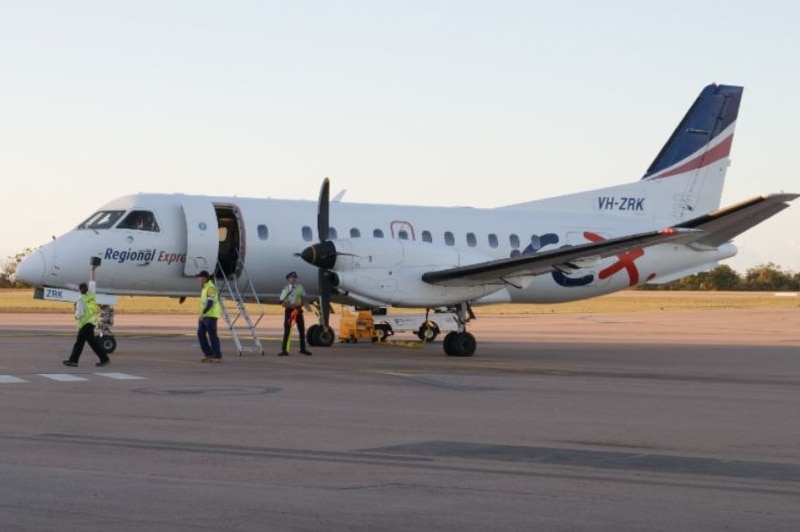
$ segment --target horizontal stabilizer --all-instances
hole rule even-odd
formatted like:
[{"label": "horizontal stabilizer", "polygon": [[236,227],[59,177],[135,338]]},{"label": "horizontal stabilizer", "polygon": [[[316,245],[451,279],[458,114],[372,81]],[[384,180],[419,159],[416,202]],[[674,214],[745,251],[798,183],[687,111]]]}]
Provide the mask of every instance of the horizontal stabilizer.
[{"label": "horizontal stabilizer", "polygon": [[711,247],[716,247],[728,242],[736,236],[787,208],[789,202],[797,198],[800,194],[790,193],[781,193],[756,197],[746,201],[721,209],[700,217],[692,219],[677,225],[678,228],[697,229],[702,229],[695,243]]}]

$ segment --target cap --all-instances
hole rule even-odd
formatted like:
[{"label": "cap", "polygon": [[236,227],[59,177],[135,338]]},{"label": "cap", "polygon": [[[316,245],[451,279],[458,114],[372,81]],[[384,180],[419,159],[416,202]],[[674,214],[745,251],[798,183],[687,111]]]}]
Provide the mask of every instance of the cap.
[{"label": "cap", "polygon": [[201,277],[210,278],[210,275],[208,271],[204,270],[202,270],[198,275],[198,277]]},{"label": "cap", "polygon": [[289,279],[291,277],[297,277],[297,273],[295,271],[291,271],[284,277],[287,279]]}]

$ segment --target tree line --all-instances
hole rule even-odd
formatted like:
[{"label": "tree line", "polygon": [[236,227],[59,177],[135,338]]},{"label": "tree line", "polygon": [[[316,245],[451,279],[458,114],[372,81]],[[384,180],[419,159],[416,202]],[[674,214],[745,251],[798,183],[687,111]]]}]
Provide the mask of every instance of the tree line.
[{"label": "tree line", "polygon": [[800,291],[800,273],[795,273],[771,262],[747,269],[744,274],[740,274],[727,265],[720,265],[708,271],[695,274],[667,283],[659,285],[645,285],[640,289],[649,290],[694,290],[717,291]]},{"label": "tree line", "polygon": [[27,256],[34,251],[32,248],[27,248],[12,257],[7,257],[0,267],[0,288],[23,288],[27,286],[17,280],[15,273],[17,265]]},{"label": "tree line", "polygon": [[[720,265],[708,271],[695,274],[662,285],[645,285],[639,289],[648,290],[695,290],[718,291],[800,291],[800,274],[790,271],[771,262],[764,265],[749,268],[744,274],[740,274],[727,265]],[[5,260],[0,269],[0,288],[21,288],[26,287],[15,276],[16,268],[20,261],[32,252],[30,247]]]}]

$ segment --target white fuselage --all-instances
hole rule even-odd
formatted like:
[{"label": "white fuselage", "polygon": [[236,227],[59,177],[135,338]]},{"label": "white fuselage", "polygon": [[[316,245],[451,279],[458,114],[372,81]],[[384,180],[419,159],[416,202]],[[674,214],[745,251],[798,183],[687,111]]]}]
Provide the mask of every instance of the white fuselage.
[{"label": "white fuselage", "polygon": [[[119,198],[102,207],[101,211],[145,211],[154,213],[158,226],[157,232],[118,228],[76,229],[41,247],[22,264],[17,274],[31,285],[74,289],[88,278],[90,256],[99,256],[103,264],[97,271],[98,291],[112,294],[186,296],[197,296],[196,273],[203,268],[211,271],[234,249],[262,302],[275,300],[285,283],[284,274],[296,270],[309,295],[317,293],[317,270],[296,255],[319,239],[316,230],[317,203],[312,201],[225,197],[193,196],[178,194],[139,194]],[[527,206],[488,209],[332,203],[330,211],[331,240],[394,240],[399,253],[396,260],[402,262],[403,246],[414,246],[417,252],[430,245],[431,269],[454,267],[460,259],[464,263],[503,258],[661,228],[645,211],[648,205],[629,200],[628,211],[597,208],[593,213],[544,211]],[[557,272],[536,276],[523,286],[512,284],[473,299],[473,303],[546,303],[570,301],[602,295],[647,282],[709,268],[737,252],[732,244],[705,250],[680,245],[662,244],[608,258],[567,273]],[[222,212],[227,222],[215,219]]]}]

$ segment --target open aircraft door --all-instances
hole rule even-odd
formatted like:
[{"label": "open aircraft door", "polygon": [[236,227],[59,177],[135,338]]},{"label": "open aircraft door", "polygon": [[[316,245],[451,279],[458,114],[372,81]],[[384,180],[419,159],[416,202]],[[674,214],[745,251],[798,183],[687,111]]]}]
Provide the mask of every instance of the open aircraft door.
[{"label": "open aircraft door", "polygon": [[219,233],[217,217],[214,206],[211,202],[206,199],[198,197],[187,197],[182,199],[181,204],[185,219],[187,240],[186,259],[184,270],[185,276],[197,276],[202,270],[206,270],[212,274],[216,268],[219,245]]}]

